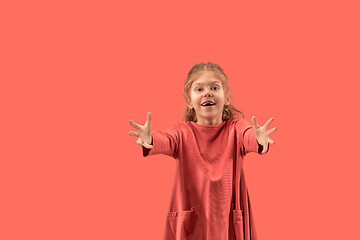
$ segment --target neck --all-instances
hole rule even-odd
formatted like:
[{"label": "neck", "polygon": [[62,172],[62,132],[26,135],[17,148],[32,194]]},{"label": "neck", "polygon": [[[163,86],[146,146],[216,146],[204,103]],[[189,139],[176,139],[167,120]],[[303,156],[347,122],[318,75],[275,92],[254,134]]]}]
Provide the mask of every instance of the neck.
[{"label": "neck", "polygon": [[222,123],[223,122],[222,119],[218,120],[219,119],[201,119],[196,122],[196,123],[200,125],[218,125]]}]

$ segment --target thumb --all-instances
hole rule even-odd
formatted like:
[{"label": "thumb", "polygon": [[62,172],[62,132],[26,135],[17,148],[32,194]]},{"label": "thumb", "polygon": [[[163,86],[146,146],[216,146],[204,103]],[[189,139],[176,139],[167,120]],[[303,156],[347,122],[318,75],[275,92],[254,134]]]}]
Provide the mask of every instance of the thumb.
[{"label": "thumb", "polygon": [[262,154],[265,154],[267,152],[268,148],[268,143],[266,143],[264,147],[264,144],[263,147]]},{"label": "thumb", "polygon": [[144,142],[143,142],[142,146],[144,146],[144,147],[149,149],[153,148],[153,146],[148,144]]}]

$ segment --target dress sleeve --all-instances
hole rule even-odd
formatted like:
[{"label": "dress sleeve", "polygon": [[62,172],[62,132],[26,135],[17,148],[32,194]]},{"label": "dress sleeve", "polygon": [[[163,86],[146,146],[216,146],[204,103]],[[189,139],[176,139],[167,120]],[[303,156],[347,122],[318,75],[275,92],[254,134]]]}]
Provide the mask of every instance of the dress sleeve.
[{"label": "dress sleeve", "polygon": [[179,130],[177,126],[178,125],[173,125],[173,127],[166,130],[156,130],[152,131],[152,142],[153,148],[149,149],[146,148],[142,146],[143,154],[144,157],[158,154],[162,154],[170,156],[174,158],[176,157],[179,144]]},{"label": "dress sleeve", "polygon": [[[244,119],[240,119],[238,122],[238,127],[243,141],[242,141],[244,153],[245,155],[250,152],[254,152],[259,154],[262,155],[263,146],[258,143],[252,125],[251,125]],[[268,148],[267,152],[269,150],[269,146]]]}]

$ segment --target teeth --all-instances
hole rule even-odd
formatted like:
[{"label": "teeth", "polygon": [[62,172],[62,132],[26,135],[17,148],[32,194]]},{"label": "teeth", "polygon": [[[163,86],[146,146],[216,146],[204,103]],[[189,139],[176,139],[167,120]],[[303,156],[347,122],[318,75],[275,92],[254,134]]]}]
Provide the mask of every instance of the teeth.
[{"label": "teeth", "polygon": [[210,106],[215,104],[213,103],[208,102],[203,104],[201,105],[203,106]]}]

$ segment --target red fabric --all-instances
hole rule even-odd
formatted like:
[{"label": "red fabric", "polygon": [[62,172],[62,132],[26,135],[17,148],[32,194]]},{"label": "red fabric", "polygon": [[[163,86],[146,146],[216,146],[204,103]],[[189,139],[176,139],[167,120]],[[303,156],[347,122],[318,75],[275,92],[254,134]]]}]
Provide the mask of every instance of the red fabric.
[{"label": "red fabric", "polygon": [[153,148],[149,150],[143,147],[143,157],[158,154],[166,154],[176,159],[176,172],[169,212],[166,220],[164,240],[192,239],[197,240],[224,240],[228,239],[257,240],[253,216],[243,170],[243,157],[250,152],[261,152],[262,146],[258,144],[252,126],[244,119],[225,120],[219,125],[200,125],[194,122],[178,122],[168,129],[163,131],[152,131]]}]

